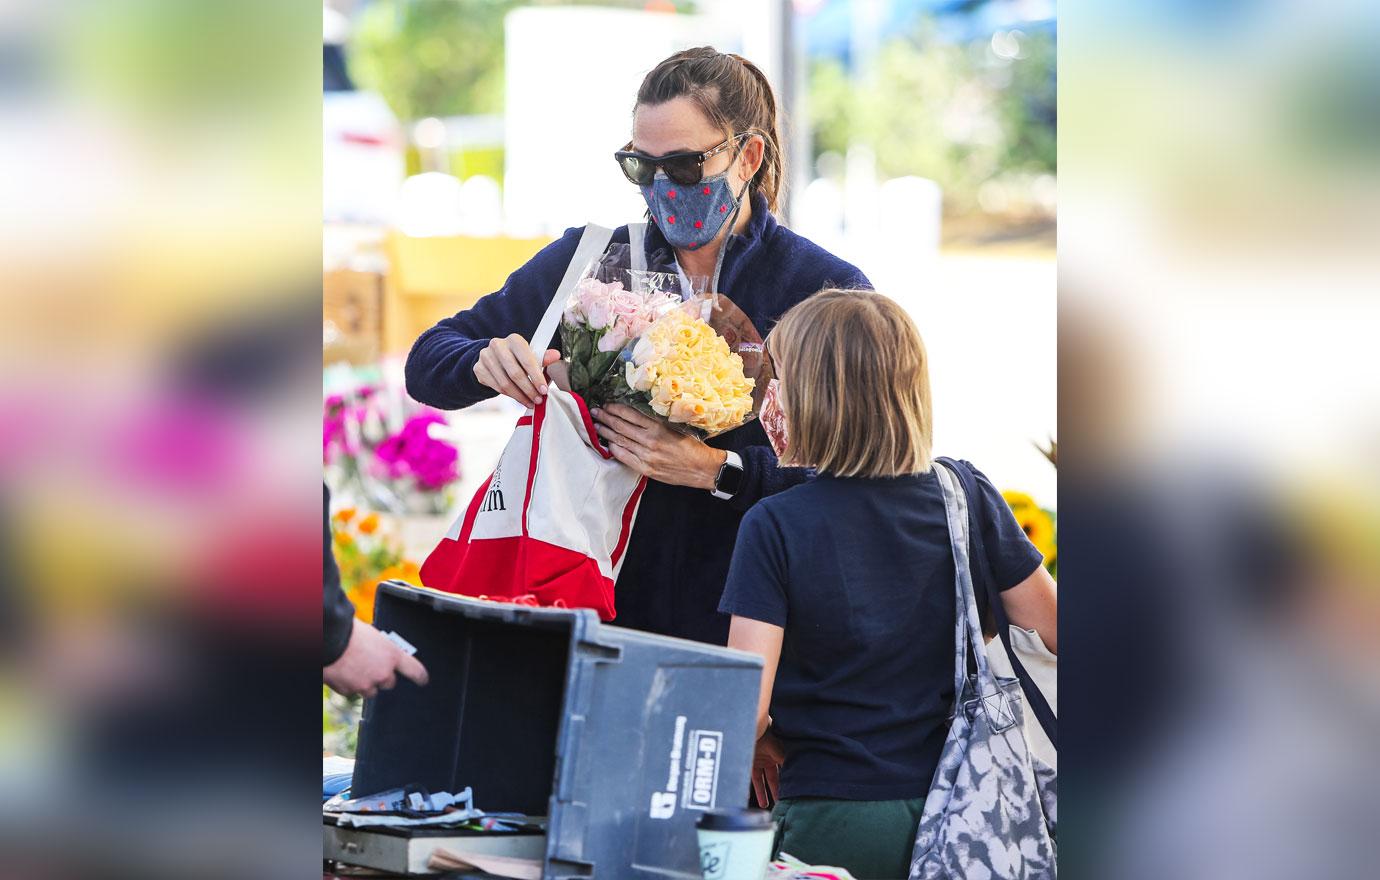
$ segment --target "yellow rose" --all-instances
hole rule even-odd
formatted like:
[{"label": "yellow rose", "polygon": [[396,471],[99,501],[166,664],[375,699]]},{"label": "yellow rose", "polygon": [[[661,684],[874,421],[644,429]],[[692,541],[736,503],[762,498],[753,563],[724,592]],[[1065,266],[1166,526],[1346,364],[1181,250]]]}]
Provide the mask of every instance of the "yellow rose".
[{"label": "yellow rose", "polygon": [[670,406],[669,415],[672,422],[683,423],[698,425],[705,412],[705,407],[703,403],[693,398],[683,398],[674,401]]}]

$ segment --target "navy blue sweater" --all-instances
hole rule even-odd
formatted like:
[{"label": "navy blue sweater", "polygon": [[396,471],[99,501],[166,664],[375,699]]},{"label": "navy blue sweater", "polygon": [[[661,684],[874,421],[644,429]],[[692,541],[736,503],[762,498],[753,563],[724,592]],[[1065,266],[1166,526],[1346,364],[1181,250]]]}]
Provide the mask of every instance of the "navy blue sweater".
[{"label": "navy blue sweater", "polygon": [[[616,589],[617,624],[645,631],[725,645],[730,616],[717,611],[742,514],[755,502],[807,479],[805,470],[781,468],[756,421],[712,439],[709,445],[738,452],[745,466],[745,486],[731,501],[718,500],[705,490],[650,482],[645,491]],[[584,230],[574,227],[513,273],[501,290],[480,299],[474,307],[442,321],[422,335],[413,346],[406,364],[407,390],[417,401],[444,409],[460,409],[497,394],[477,381],[472,371],[480,353],[493,338],[517,333],[529,339],[555,292]],[[824,287],[871,287],[860,270],[778,224],[760,194],[753,196],[752,220],[743,234],[730,236],[717,287],[745,312],[764,336],[788,309]],[[654,223],[649,223],[645,240],[648,268],[674,272],[674,253]],[[627,226],[614,231],[613,243],[628,243]]]}]

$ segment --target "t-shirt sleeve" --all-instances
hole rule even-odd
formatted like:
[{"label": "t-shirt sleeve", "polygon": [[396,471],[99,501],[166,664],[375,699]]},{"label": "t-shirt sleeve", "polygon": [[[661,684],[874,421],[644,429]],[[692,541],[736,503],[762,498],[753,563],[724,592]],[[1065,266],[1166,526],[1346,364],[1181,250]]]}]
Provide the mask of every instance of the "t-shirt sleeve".
[{"label": "t-shirt sleeve", "polygon": [[718,611],[785,627],[788,607],[786,590],[787,568],[783,535],[778,523],[766,508],[759,504],[750,510],[741,523],[724,592],[719,605]]},{"label": "t-shirt sleeve", "polygon": [[1000,592],[1011,589],[1029,577],[1043,562],[1043,555],[1028,538],[1001,494],[984,474],[965,461],[974,476],[979,492],[977,503],[978,522],[982,523],[982,538],[991,573]]}]

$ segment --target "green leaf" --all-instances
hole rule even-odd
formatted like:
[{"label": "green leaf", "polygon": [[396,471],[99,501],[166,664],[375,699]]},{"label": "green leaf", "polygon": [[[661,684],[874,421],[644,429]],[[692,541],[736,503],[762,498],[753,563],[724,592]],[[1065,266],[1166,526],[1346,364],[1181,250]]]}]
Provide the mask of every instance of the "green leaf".
[{"label": "green leaf", "polygon": [[592,376],[603,378],[608,373],[614,362],[618,360],[619,352],[596,352],[591,359],[591,364],[590,371]]},{"label": "green leaf", "polygon": [[590,378],[588,370],[585,364],[582,360],[575,359],[571,362],[569,375],[572,390],[582,394],[587,390],[590,384]]},{"label": "green leaf", "polygon": [[570,356],[573,363],[587,364],[594,349],[594,342],[591,334],[587,331],[581,330],[575,334]]}]

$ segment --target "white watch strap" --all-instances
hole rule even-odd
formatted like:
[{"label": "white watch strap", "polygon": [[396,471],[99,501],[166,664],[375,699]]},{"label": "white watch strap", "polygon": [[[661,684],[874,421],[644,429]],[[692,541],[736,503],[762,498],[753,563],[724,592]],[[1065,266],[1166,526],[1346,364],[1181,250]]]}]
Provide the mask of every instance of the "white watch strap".
[{"label": "white watch strap", "polygon": [[[742,459],[740,455],[734,451],[730,450],[726,450],[726,457],[724,465],[737,468],[740,472],[744,471]],[[714,497],[725,500],[731,499],[734,495],[730,493],[726,493],[719,491],[717,486],[710,491]]]}]

